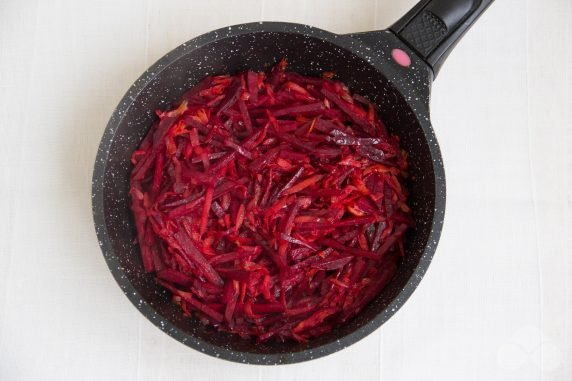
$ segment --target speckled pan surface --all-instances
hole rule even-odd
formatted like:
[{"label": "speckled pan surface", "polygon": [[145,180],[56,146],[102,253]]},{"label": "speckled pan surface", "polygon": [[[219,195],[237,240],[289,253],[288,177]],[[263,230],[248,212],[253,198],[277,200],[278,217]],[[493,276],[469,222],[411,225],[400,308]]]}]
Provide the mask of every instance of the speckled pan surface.
[{"label": "speckled pan surface", "polygon": [[[137,309],[159,328],[180,342],[206,354],[237,362],[257,364],[284,364],[305,361],[331,354],[354,343],[377,329],[400,308],[416,288],[428,267],[436,248],[443,222],[445,203],[445,180],[440,151],[429,120],[428,102],[432,77],[428,67],[390,32],[383,31],[350,35],[338,35],[305,25],[266,22],[240,25],[217,30],[191,40],[167,54],[143,74],[128,91],[112,115],[101,141],[93,173],[92,202],[95,228],[104,257],[118,284]],[[150,127],[155,117],[153,110],[167,107],[207,74],[235,72],[247,69],[264,70],[283,57],[288,58],[290,69],[308,75],[318,75],[324,70],[336,72],[338,78],[355,91],[368,97],[378,105],[380,114],[392,132],[400,136],[403,148],[409,152],[411,165],[410,200],[417,226],[408,236],[405,259],[396,277],[383,291],[381,295],[349,323],[307,343],[272,343],[259,345],[202,325],[198,321],[183,317],[178,307],[171,302],[168,293],[154,282],[152,276],[144,273],[137,246],[134,242],[135,230],[129,207],[128,186],[131,167],[129,158]],[[406,68],[395,63],[391,53],[397,47],[410,56],[411,64]]]}]

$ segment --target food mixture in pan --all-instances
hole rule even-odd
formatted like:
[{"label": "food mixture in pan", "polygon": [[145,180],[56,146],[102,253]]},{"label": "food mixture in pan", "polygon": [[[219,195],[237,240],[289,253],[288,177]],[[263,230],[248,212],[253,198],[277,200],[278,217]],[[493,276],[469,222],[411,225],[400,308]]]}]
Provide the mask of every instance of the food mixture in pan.
[{"label": "food mixture in pan", "polygon": [[389,134],[372,103],[332,78],[332,73],[324,72],[322,78],[309,77],[285,70],[288,64],[283,59],[267,73],[249,71],[233,75],[209,76],[184,94],[176,106],[166,111],[157,111],[158,120],[132,156],[133,169],[130,184],[131,206],[136,224],[138,241],[145,270],[154,274],[157,282],[168,289],[185,314],[195,316],[205,324],[261,342],[269,340],[289,340],[304,341],[327,332],[358,314],[391,281],[404,254],[404,234],[413,223],[403,182],[407,175],[407,154],[400,149],[399,139]]}]

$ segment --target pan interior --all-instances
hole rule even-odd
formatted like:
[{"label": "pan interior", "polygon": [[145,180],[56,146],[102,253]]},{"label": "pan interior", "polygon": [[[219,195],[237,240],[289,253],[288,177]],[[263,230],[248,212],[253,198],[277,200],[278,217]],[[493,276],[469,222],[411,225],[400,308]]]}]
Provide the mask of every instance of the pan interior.
[{"label": "pan interior", "polygon": [[[426,137],[413,111],[401,95],[382,73],[365,60],[329,41],[299,34],[274,32],[257,32],[222,38],[189,51],[159,71],[139,94],[134,94],[134,101],[123,109],[117,124],[105,166],[103,189],[104,218],[113,256],[119,261],[120,281],[129,282],[139,294],[141,303],[145,302],[182,333],[173,335],[183,342],[185,334],[196,337],[208,346],[255,354],[273,354],[299,352],[335,342],[363,327],[382,312],[408,283],[428,243],[434,213],[435,189],[434,169]],[[410,202],[416,218],[416,228],[408,236],[405,259],[397,276],[378,298],[349,323],[305,344],[289,343],[256,345],[252,342],[204,326],[196,320],[183,317],[178,307],[171,302],[167,292],[155,284],[151,276],[144,273],[137,245],[134,244],[135,230],[129,206],[128,190],[131,152],[135,150],[155,119],[153,110],[166,108],[206,75],[232,73],[247,69],[266,70],[282,58],[288,59],[290,70],[306,75],[318,76],[324,71],[332,71],[353,90],[369,98],[377,104],[381,115],[391,132],[400,136],[403,148],[410,154]]]}]

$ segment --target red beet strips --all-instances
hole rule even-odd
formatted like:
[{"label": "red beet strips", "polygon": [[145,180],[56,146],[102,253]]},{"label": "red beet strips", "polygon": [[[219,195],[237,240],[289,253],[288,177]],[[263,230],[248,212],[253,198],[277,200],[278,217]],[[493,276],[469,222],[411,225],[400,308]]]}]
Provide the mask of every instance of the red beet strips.
[{"label": "red beet strips", "polygon": [[286,71],[287,62],[283,60],[268,73],[251,72],[207,77],[185,94],[177,105],[168,111],[156,111],[159,119],[133,155],[130,194],[144,269],[155,274],[157,282],[169,290],[186,315],[194,314],[205,323],[222,330],[258,340],[305,340],[325,333],[355,316],[393,279],[403,254],[404,233],[413,223],[403,183],[407,169],[407,155],[400,149],[398,138],[389,134],[371,103],[325,73],[323,80]]}]

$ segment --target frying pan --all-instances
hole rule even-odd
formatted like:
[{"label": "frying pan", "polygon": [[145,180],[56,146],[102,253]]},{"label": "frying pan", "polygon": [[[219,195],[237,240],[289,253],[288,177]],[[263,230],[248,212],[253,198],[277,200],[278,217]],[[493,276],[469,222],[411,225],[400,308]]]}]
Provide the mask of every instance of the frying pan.
[{"label": "frying pan", "polygon": [[[445,179],[441,154],[429,117],[429,100],[431,85],[447,56],[462,36],[494,0],[423,0],[387,30],[341,35],[305,25],[276,22],[249,23],[219,29],[190,40],[167,54],[151,67],[134,83],[115,110],[103,135],[94,168],[92,193],[95,228],[103,254],[112,273],[122,290],[135,306],[154,324],[166,333],[188,346],[210,355],[237,362],[259,364],[279,364],[301,362],[333,353],[358,341],[386,322],[406,301],[418,285],[428,267],[436,248],[442,227],[445,207]],[[411,178],[409,182],[410,201],[417,227],[407,236],[405,258],[396,276],[379,297],[350,322],[306,343],[294,342],[259,344],[205,326],[196,320],[184,317],[179,308],[171,302],[168,292],[154,282],[153,276],[144,272],[135,238],[135,229],[129,206],[128,187],[131,168],[130,157],[156,119],[153,110],[167,108],[202,78],[211,74],[233,73],[247,69],[264,70],[282,58],[288,59],[290,69],[305,75],[319,75],[324,71],[332,71],[352,89],[374,102],[390,131],[400,137],[402,146],[409,154]]]}]

